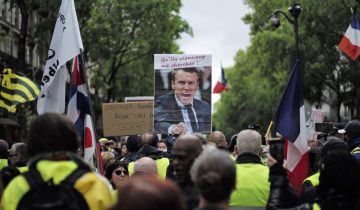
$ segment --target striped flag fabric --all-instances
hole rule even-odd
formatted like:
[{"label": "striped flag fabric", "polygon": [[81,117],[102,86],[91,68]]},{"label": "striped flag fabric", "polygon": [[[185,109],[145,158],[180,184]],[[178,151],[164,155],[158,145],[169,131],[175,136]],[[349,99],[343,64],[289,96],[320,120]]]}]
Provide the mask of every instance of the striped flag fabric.
[{"label": "striped flag fabric", "polygon": [[302,80],[299,65],[300,60],[297,60],[294,65],[292,72],[281,100],[273,120],[276,127],[276,131],[286,139],[284,147],[284,157],[287,161],[288,165],[287,165],[289,180],[291,184],[298,193],[301,193],[302,182],[308,175],[309,164],[308,161],[308,142],[306,128],[306,124],[304,104],[302,89]]},{"label": "striped flag fabric", "polygon": [[221,75],[215,86],[213,90],[213,93],[218,93],[218,94],[225,90],[226,90],[230,89],[228,87],[227,80],[225,76],[224,69],[225,68],[221,67]]},{"label": "striped flag fabric", "polygon": [[360,25],[355,15],[352,15],[350,24],[346,31],[346,32],[339,45],[339,48],[353,60],[356,60],[357,58],[360,54]]},{"label": "striped flag fabric", "polygon": [[85,73],[83,63],[80,54],[73,59],[73,63],[70,84],[69,97],[69,101],[67,111],[67,115],[74,124],[79,135],[81,139],[84,152],[84,158],[88,163],[92,164],[94,163],[93,158],[95,151],[96,146],[95,139],[94,129],[91,114],[90,101],[85,78]]},{"label": "striped flag fabric", "polygon": [[39,93],[39,89],[38,85],[28,78],[24,76],[21,76],[12,72],[11,68],[4,68],[1,75],[0,99],[0,112],[7,111],[11,113],[15,113],[17,105],[25,102],[32,101],[36,99]]}]

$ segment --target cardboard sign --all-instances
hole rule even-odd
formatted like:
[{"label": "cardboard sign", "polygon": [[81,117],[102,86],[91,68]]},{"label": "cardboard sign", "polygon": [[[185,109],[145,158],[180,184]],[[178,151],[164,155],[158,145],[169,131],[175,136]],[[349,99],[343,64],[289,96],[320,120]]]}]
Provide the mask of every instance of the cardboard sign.
[{"label": "cardboard sign", "polygon": [[104,136],[113,136],[134,135],[138,135],[142,134],[146,132],[152,132],[153,128],[153,101],[148,101],[144,102],[139,102],[117,103],[102,103],[103,122]]}]

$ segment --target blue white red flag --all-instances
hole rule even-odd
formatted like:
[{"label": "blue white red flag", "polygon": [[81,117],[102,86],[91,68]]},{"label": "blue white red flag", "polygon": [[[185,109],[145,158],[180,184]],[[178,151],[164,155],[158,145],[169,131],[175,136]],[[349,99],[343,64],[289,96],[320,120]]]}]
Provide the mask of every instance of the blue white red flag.
[{"label": "blue white red flag", "polygon": [[74,124],[79,135],[81,139],[84,150],[84,158],[88,163],[93,164],[93,158],[95,151],[96,145],[93,125],[91,115],[90,102],[86,83],[85,79],[85,75],[83,63],[80,56],[76,56],[74,59],[73,64],[70,85],[69,98],[69,102],[67,112],[68,117]]},{"label": "blue white red flag", "polygon": [[286,88],[274,118],[274,122],[276,126],[276,131],[286,139],[284,149],[285,153],[283,158],[287,160],[288,166],[287,164],[289,180],[292,185],[297,192],[300,192],[303,180],[308,176],[309,163],[308,162],[308,142],[306,129],[306,125],[304,103],[302,89],[302,82],[301,73],[299,67],[299,60],[297,60],[294,66]]},{"label": "blue white red flag", "polygon": [[225,68],[221,67],[221,76],[219,80],[217,82],[213,90],[213,93],[220,93],[225,90],[229,90],[227,80],[225,76],[224,69]]},{"label": "blue white red flag", "polygon": [[360,25],[355,15],[352,15],[351,20],[351,22],[346,32],[339,45],[339,49],[340,49],[346,54],[354,60],[360,55]]}]

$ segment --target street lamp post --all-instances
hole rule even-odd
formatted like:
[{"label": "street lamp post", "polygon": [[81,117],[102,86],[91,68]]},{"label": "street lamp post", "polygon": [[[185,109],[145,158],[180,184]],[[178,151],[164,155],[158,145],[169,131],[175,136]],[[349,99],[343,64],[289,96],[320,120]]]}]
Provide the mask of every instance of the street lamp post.
[{"label": "street lamp post", "polygon": [[299,4],[294,4],[288,8],[288,12],[290,13],[293,18],[290,18],[285,12],[278,10],[276,10],[273,14],[271,19],[273,28],[277,29],[280,25],[279,15],[281,14],[286,18],[289,23],[293,24],[294,28],[295,38],[295,47],[296,59],[299,59],[299,42],[298,23],[298,18],[301,12],[301,8]]}]

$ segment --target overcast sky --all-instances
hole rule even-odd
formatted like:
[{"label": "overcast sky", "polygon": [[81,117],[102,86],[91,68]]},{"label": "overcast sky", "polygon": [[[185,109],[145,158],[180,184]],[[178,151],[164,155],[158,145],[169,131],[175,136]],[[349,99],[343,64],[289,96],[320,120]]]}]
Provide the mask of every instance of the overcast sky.
[{"label": "overcast sky", "polygon": [[[184,34],[178,42],[182,51],[187,54],[212,54],[213,71],[212,82],[214,86],[219,77],[221,62],[224,67],[230,67],[234,65],[234,56],[239,49],[246,49],[249,45],[250,41],[249,34],[249,26],[243,23],[242,18],[245,14],[249,13],[250,9],[240,0],[182,0],[182,7],[180,13],[183,18],[189,23],[193,30],[193,37]],[[213,94],[213,103],[219,99],[219,94]]]}]

